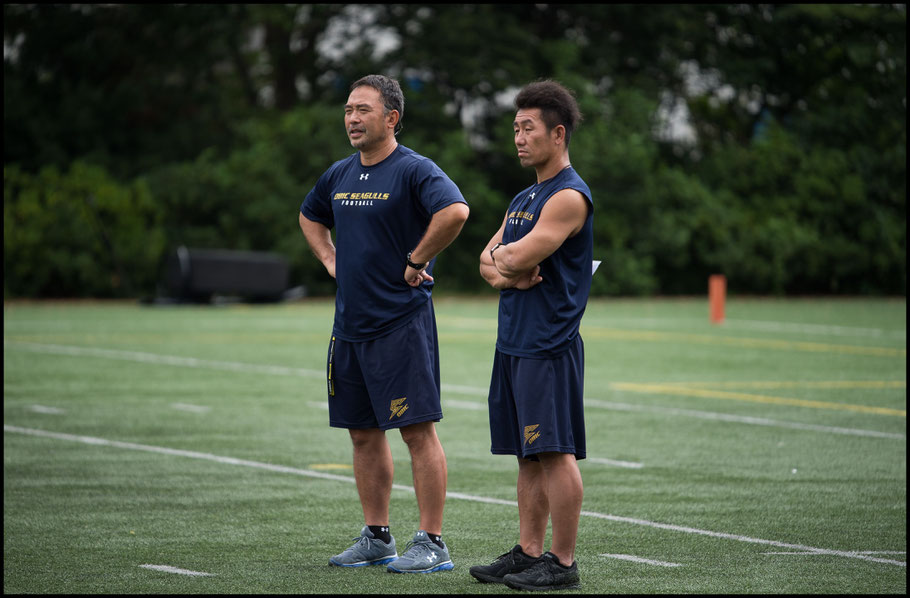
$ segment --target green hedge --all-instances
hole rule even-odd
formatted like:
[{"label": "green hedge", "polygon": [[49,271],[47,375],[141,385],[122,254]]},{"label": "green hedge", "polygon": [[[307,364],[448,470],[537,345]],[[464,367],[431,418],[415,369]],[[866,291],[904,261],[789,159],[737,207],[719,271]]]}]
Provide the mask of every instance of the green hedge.
[{"label": "green hedge", "polygon": [[113,180],[103,168],[76,161],[65,174],[50,166],[33,175],[14,167],[4,167],[4,297],[133,297],[153,289],[156,281],[158,264],[166,247],[160,207],[146,185],[140,180],[124,183]]},{"label": "green hedge", "polygon": [[[747,144],[730,143],[686,169],[667,160],[657,139],[647,134],[655,108],[639,92],[615,92],[607,115],[592,114],[572,140],[572,163],[592,188],[595,202],[595,258],[603,261],[591,289],[597,295],[703,294],[709,274],[724,273],[732,292],[764,294],[805,293],[906,294],[906,207],[895,190],[878,191],[861,169],[863,156],[850,155],[850,148],[802,147],[788,131],[772,122],[764,136]],[[6,297],[133,297],[154,295],[165,257],[177,246],[280,252],[292,265],[292,285],[305,284],[312,294],[332,294],[335,285],[309,250],[296,223],[300,202],[327,166],[353,152],[343,133],[339,109],[313,104],[276,117],[251,119],[238,126],[242,140],[232,152],[203,151],[194,161],[163,165],[132,181],[117,181],[101,167],[77,161],[64,173],[48,167],[33,176],[12,165],[4,169],[4,292]],[[499,226],[510,197],[533,181],[534,173],[518,167],[511,141],[510,113],[495,126],[503,130],[490,148],[472,148],[461,129],[422,134],[410,130],[399,141],[434,159],[462,189],[472,213],[461,235],[438,259],[437,280],[451,291],[477,292],[486,288],[477,271],[479,251]]]}]

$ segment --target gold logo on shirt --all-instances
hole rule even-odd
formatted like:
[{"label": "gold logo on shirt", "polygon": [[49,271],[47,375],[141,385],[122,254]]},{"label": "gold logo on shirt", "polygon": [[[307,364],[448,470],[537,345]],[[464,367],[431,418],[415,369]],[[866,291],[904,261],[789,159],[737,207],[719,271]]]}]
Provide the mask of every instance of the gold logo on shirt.
[{"label": "gold logo on shirt", "polygon": [[525,211],[512,211],[507,218],[512,219],[520,218],[526,220],[533,220],[535,215],[534,213]]},{"label": "gold logo on shirt", "polygon": [[533,424],[535,425],[525,426],[524,431],[525,444],[531,445],[535,440],[539,438],[540,432],[536,430],[539,428],[539,424]]},{"label": "gold logo on shirt", "polygon": [[400,417],[408,409],[408,405],[404,404],[408,397],[403,397],[401,398],[392,400],[390,404],[391,415],[390,416],[390,420],[396,417]]},{"label": "gold logo on shirt", "polygon": [[333,200],[388,200],[390,196],[390,193],[367,192],[338,192],[333,195]]}]

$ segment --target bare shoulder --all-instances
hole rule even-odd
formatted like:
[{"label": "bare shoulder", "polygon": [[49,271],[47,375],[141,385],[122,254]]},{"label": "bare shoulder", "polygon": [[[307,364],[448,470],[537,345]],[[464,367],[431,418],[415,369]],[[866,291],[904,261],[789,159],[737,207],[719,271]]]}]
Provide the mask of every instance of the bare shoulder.
[{"label": "bare shoulder", "polygon": [[541,219],[551,219],[563,221],[570,221],[579,226],[583,223],[588,214],[589,207],[589,203],[586,197],[579,191],[575,189],[567,188],[555,193],[547,202],[542,209],[541,214]]}]

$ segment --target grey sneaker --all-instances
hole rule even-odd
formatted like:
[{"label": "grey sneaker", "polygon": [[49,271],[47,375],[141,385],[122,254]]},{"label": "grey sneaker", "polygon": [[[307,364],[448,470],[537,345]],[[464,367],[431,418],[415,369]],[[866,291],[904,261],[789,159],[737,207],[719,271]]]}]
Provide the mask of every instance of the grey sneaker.
[{"label": "grey sneaker", "polygon": [[503,582],[512,589],[532,590],[553,590],[576,589],[580,588],[579,577],[576,561],[569,567],[562,566],[551,552],[545,552],[536,563],[522,572],[504,575]]},{"label": "grey sneaker", "polygon": [[329,565],[348,567],[357,567],[373,565],[384,565],[394,561],[398,558],[394,537],[388,545],[374,536],[367,526],[363,526],[360,537],[354,539],[355,543],[343,552],[330,558]]},{"label": "grey sneaker", "polygon": [[447,547],[441,548],[434,543],[423,530],[419,530],[408,544],[406,552],[394,562],[388,565],[387,571],[398,573],[428,573],[453,569],[454,565],[451,561]]}]

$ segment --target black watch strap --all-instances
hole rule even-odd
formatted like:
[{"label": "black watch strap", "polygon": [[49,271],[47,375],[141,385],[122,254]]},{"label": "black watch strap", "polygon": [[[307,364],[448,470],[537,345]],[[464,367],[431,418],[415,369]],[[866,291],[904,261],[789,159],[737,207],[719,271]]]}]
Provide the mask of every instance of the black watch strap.
[{"label": "black watch strap", "polygon": [[416,270],[422,270],[426,267],[426,263],[416,263],[411,260],[411,256],[412,252],[408,252],[406,260],[407,260],[407,265],[412,268]]}]

